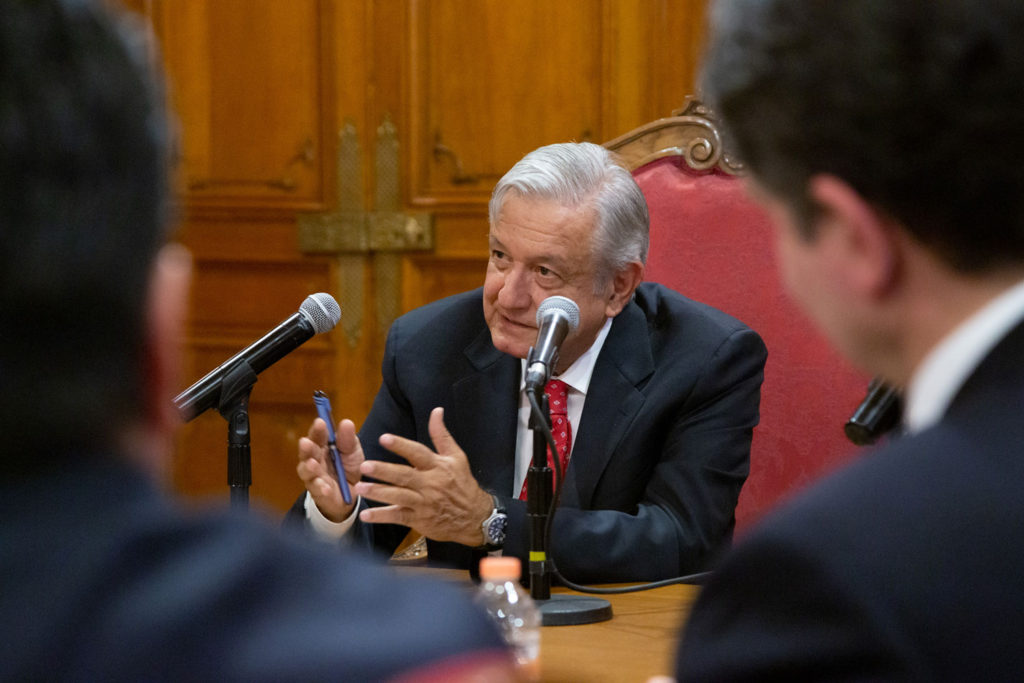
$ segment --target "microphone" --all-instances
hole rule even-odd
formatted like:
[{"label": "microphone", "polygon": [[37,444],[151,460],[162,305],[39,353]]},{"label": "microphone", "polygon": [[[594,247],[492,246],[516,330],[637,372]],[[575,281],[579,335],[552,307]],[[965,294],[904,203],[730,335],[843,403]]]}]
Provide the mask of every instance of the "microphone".
[{"label": "microphone", "polygon": [[873,444],[881,436],[895,427],[901,418],[902,408],[902,400],[899,390],[885,383],[876,376],[869,383],[867,395],[844,426],[844,431],[848,439],[855,444],[861,446]]},{"label": "microphone", "polygon": [[304,300],[298,311],[265,335],[226,361],[176,397],[173,402],[186,423],[220,403],[222,379],[240,363],[247,362],[255,374],[259,373],[298,347],[315,334],[326,332],[334,327],[341,318],[340,306],[329,293],[317,293],[309,296]]},{"label": "microphone", "polygon": [[528,389],[542,388],[547,382],[557,362],[559,347],[569,333],[576,330],[579,324],[579,307],[572,300],[562,296],[551,296],[542,301],[537,310],[536,321],[539,328],[536,345],[531,347],[528,354],[525,382]]}]

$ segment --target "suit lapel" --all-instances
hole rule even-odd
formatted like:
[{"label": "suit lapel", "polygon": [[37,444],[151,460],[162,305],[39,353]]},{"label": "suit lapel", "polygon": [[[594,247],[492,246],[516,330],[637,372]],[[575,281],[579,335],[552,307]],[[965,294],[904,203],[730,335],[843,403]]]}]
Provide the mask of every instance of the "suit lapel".
[{"label": "suit lapel", "polygon": [[645,402],[644,396],[636,386],[653,372],[654,364],[645,315],[635,302],[630,304],[615,318],[595,366],[576,436],[561,503],[566,506],[586,508],[590,506],[597,483],[628,427]]},{"label": "suit lapel", "polygon": [[483,488],[506,494],[512,490],[514,476],[516,431],[520,366],[519,360],[497,350],[492,344],[489,331],[485,326],[481,332],[465,350],[465,354],[472,368],[471,372],[457,379],[452,386],[453,415],[447,422],[452,435],[470,458],[473,475]]}]

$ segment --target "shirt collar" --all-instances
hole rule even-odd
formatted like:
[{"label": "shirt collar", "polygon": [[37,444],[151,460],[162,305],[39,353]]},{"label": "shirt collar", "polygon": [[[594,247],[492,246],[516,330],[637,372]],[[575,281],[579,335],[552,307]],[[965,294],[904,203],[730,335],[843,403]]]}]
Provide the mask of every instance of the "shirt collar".
[{"label": "shirt collar", "polygon": [[[561,374],[556,377],[567,384],[572,389],[586,396],[597,359],[609,333],[613,318],[607,318],[591,346]],[[521,375],[520,392],[525,386],[525,359],[521,359]]]},{"label": "shirt collar", "polygon": [[959,389],[984,357],[1024,316],[1024,280],[1005,291],[963,322],[930,351],[914,373],[907,388],[904,421],[907,432],[914,433],[934,425],[941,419]]}]

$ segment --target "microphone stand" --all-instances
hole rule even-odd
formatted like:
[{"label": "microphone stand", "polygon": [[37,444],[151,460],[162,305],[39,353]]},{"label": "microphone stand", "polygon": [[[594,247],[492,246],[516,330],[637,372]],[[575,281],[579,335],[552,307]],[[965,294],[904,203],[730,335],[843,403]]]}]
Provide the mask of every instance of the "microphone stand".
[{"label": "microphone stand", "polygon": [[218,408],[218,412],[228,421],[228,479],[231,507],[237,509],[247,509],[249,502],[249,493],[248,489],[252,482],[249,415],[248,408],[249,400],[253,385],[257,380],[257,374],[244,358],[222,377]]},{"label": "microphone stand", "polygon": [[[552,503],[552,471],[548,464],[548,443],[545,437],[545,430],[550,433],[551,420],[547,395],[535,388],[527,388],[534,398],[530,401],[531,411],[528,427],[533,431],[533,456],[527,475],[527,508],[530,527],[529,572],[530,582],[530,593],[541,613],[543,626],[574,625],[593,623],[611,619],[612,611],[610,603],[602,598],[559,594],[552,597],[550,592],[551,566],[547,556],[549,511]],[[565,480],[563,471],[559,486]],[[540,407],[540,414],[535,408]]]},{"label": "microphone stand", "polygon": [[548,447],[538,420],[545,419],[550,430],[549,404],[547,395],[532,388],[543,413],[539,415],[531,410],[528,426],[533,433],[533,455],[527,475],[527,507],[530,530],[529,572],[531,597],[535,600],[546,600],[550,598],[550,573],[548,569],[546,527],[548,517],[547,513],[552,497],[552,471],[548,464],[547,451]]}]

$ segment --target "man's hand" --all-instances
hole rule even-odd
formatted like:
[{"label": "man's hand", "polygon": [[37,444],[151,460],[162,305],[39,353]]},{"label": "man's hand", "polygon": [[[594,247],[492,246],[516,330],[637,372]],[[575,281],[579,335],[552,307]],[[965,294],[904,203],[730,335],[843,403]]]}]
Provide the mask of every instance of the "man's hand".
[{"label": "man's hand", "polygon": [[380,436],[380,444],[408,461],[409,465],[364,460],[360,468],[362,475],[375,478],[382,483],[361,482],[353,488],[357,494],[387,505],[360,512],[360,520],[371,523],[394,523],[414,528],[429,538],[440,541],[453,541],[469,546],[478,546],[484,542],[481,524],[492,511],[492,499],[477,483],[470,470],[466,456],[447,430],[443,421],[443,408],[434,408],[429,417],[429,430],[436,452],[417,442],[389,434]]},{"label": "man's hand", "polygon": [[[315,418],[309,430],[308,436],[299,439],[297,472],[320,512],[329,520],[339,523],[352,514],[356,501],[349,505],[344,502],[333,464],[327,448],[327,426],[321,418]],[[345,419],[339,423],[336,433],[336,443],[350,488],[360,479],[360,466],[365,459],[352,421]]]}]

